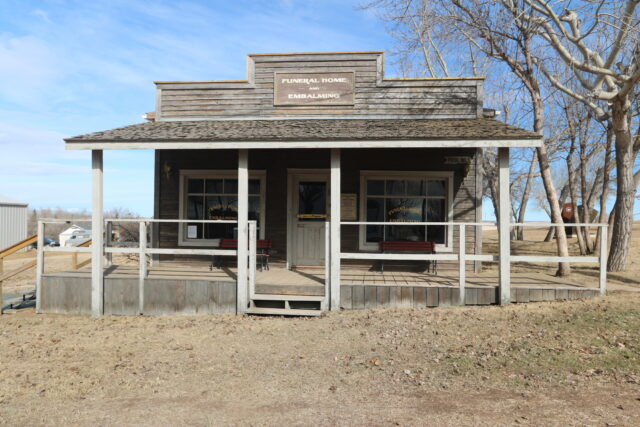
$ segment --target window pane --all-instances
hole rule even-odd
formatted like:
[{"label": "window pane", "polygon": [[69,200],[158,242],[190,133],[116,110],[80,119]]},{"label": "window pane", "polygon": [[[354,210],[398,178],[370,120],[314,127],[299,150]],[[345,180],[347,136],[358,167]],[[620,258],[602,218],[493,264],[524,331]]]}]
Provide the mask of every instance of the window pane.
[{"label": "window pane", "polygon": [[406,182],[407,188],[407,192],[406,194],[410,196],[424,196],[425,194],[425,181],[421,180],[407,180]]},{"label": "window pane", "polygon": [[188,193],[203,193],[204,185],[204,180],[202,179],[188,179]]},{"label": "window pane", "polygon": [[[384,198],[375,198],[367,197],[366,221],[373,222],[384,222]],[[383,240],[383,226],[379,225],[375,225],[371,226],[366,226],[366,242],[377,242]]]},{"label": "window pane", "polygon": [[248,219],[257,221],[257,225],[259,228],[260,210],[260,198],[256,196],[249,197],[248,215]]},{"label": "window pane", "polygon": [[238,183],[237,179],[225,179],[224,182],[224,193],[227,194],[237,194],[238,192]]},{"label": "window pane", "polygon": [[371,196],[372,195],[384,195],[384,181],[382,180],[367,180],[367,195]]},{"label": "window pane", "polygon": [[425,226],[386,226],[385,239],[388,241],[425,241]]},{"label": "window pane", "polygon": [[221,179],[207,179],[206,182],[206,193],[210,193],[219,194],[223,193],[223,180]]},{"label": "window pane", "polygon": [[432,222],[446,222],[445,213],[445,199],[427,199],[427,221]]},{"label": "window pane", "polygon": [[[446,222],[445,199],[428,199],[427,206],[427,217],[429,222]],[[445,226],[427,226],[427,240],[443,244],[445,243]]]},{"label": "window pane", "polygon": [[425,199],[389,198],[386,201],[386,217],[388,222],[418,222],[425,221]]},{"label": "window pane", "polygon": [[445,181],[443,180],[431,180],[429,181],[428,182],[428,196],[446,196],[445,185]]},{"label": "window pane", "polygon": [[204,219],[203,214],[203,196],[188,196],[187,201],[187,219]]},{"label": "window pane", "polygon": [[206,201],[207,219],[216,220],[221,220],[226,218],[224,218],[226,203],[226,197],[222,196],[207,196]]},{"label": "window pane", "polygon": [[250,179],[249,182],[249,194],[260,194],[260,180],[258,179]]},{"label": "window pane", "polygon": [[234,238],[238,238],[234,233],[236,225],[234,224],[206,224],[205,233],[205,238],[208,239]]},{"label": "window pane", "polygon": [[386,194],[389,195],[405,195],[405,193],[406,181],[402,180],[387,180],[386,183]]},{"label": "window pane", "polygon": [[326,213],[326,198],[327,194],[326,187],[326,182],[315,182],[299,182],[298,201],[298,219],[305,221],[324,221]]}]

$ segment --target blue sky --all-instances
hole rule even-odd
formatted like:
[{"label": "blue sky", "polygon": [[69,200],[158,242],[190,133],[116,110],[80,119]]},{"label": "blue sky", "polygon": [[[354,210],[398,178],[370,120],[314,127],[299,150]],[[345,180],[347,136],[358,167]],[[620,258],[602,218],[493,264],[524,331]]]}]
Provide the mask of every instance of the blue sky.
[{"label": "blue sky", "polygon": [[[29,203],[32,208],[90,209],[90,152],[65,150],[62,138],[142,122],[141,114],[154,109],[155,93],[154,80],[188,80],[243,79],[246,73],[246,54],[271,52],[389,50],[394,43],[373,13],[356,9],[362,1],[332,0],[220,1],[106,0],[97,2],[54,0],[0,0],[0,193]],[[105,208],[125,207],[144,216],[151,216],[153,203],[153,155],[151,151],[105,151]],[[530,206],[531,219],[546,219],[534,206]],[[388,77],[396,74],[388,56],[385,68]],[[494,210],[485,202],[484,217],[491,218]]]},{"label": "blue sky", "polygon": [[[90,209],[90,153],[82,151],[65,151],[61,138],[141,122],[141,114],[154,109],[154,80],[187,80],[242,79],[246,73],[246,53],[307,51],[384,50],[391,41],[373,15],[355,9],[357,2],[341,1],[102,1],[98,2],[53,0],[45,1],[0,0],[0,193],[28,202],[31,207],[59,207],[67,209]],[[111,151],[105,153],[105,208],[126,207],[145,216],[152,215],[153,182],[152,177],[153,153],[149,151]]]}]

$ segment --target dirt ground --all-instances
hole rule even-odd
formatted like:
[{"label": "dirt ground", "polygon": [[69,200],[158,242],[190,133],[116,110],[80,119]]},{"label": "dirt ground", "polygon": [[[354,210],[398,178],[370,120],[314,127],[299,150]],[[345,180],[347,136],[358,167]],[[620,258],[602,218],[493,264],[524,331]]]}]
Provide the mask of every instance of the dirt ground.
[{"label": "dirt ground", "polygon": [[[89,318],[77,316],[35,315],[32,309],[14,311],[0,317],[0,424],[67,425],[167,424],[204,425],[571,425],[640,426],[640,292],[613,291],[606,297],[584,300],[487,307],[370,310],[329,313],[319,318],[279,318],[226,315],[206,316],[126,317]],[[612,277],[610,281],[638,290],[640,239],[634,238],[632,270]],[[68,256],[50,256],[49,268],[67,269]],[[527,250],[544,250],[544,246],[537,242]],[[575,271],[586,280],[597,280],[592,275]]]}]

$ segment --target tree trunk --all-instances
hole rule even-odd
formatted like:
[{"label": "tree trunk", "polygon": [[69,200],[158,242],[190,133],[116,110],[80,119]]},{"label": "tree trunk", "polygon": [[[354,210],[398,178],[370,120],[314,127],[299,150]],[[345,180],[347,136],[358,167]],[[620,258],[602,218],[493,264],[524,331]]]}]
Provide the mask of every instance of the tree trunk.
[{"label": "tree trunk", "polygon": [[[567,123],[568,123],[571,135],[571,145],[569,148],[569,152],[567,155],[567,170],[569,177],[569,199],[573,208],[573,223],[580,223],[581,217],[580,213],[578,210],[578,203],[576,195],[576,191],[575,178],[576,174],[573,165],[573,155],[576,149],[576,135],[574,131],[573,125],[571,122],[571,118],[567,113]],[[584,243],[582,232],[582,227],[578,226],[574,226],[573,228],[576,233],[576,237],[578,238],[578,246],[580,249],[580,255],[586,255],[586,249]]]},{"label": "tree trunk", "polygon": [[[537,159],[537,152],[533,151],[532,159],[531,160],[529,169],[526,180],[525,186],[522,197],[518,213],[517,222],[522,224],[525,220],[525,215],[527,206],[531,191],[534,176],[535,172],[535,168]],[[516,232],[515,239],[520,241],[524,240],[524,227],[515,227]]]},{"label": "tree trunk", "polygon": [[[614,135],[611,126],[607,126],[607,139],[604,163],[603,167],[602,190],[599,205],[600,203],[599,223],[604,223],[607,219],[607,209],[606,204],[608,196],[609,184],[609,168],[613,139]],[[602,237],[603,227],[598,227],[595,247],[593,252],[599,253]]]},{"label": "tree trunk", "polygon": [[626,267],[633,226],[633,212],[636,190],[633,175],[633,153],[631,139],[627,117],[628,111],[628,99],[614,99],[612,107],[612,119],[615,136],[617,180],[616,200],[610,250],[608,260],[608,271],[624,271]]}]

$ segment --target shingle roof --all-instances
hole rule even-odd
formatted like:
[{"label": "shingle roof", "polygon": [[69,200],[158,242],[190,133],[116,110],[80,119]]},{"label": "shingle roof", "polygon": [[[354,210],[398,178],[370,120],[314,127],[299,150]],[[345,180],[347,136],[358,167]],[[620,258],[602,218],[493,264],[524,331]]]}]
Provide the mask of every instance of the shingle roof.
[{"label": "shingle roof", "polygon": [[149,122],[64,139],[71,144],[78,142],[175,142],[222,141],[326,141],[370,140],[428,140],[432,139],[451,140],[512,139],[541,139],[538,134],[492,119],[422,119],[418,120],[400,119],[300,119],[278,120],[226,120],[204,121],[171,121]]}]

